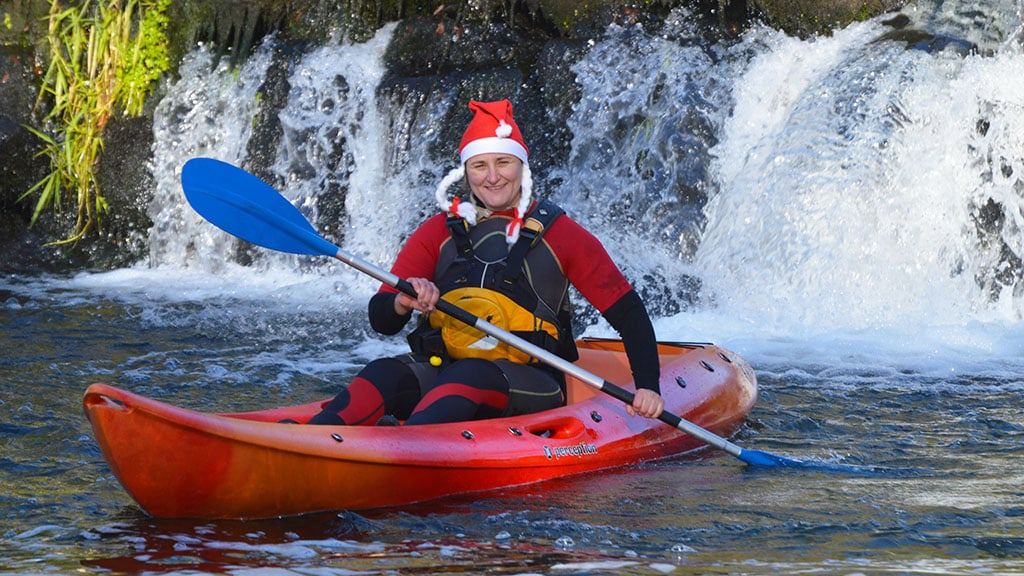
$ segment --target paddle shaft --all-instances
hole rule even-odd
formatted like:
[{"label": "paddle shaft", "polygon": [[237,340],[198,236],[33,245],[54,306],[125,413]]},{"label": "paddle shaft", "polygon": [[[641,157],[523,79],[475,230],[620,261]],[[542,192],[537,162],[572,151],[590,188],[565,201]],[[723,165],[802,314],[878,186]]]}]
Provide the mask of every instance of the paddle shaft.
[{"label": "paddle shaft", "polygon": [[[610,382],[544,349],[486,321],[441,298],[436,305],[438,310],[541,361],[566,374],[572,376],[629,405],[634,402],[634,393]],[[409,282],[359,257],[339,248],[334,257],[348,265],[414,298],[418,296]],[[712,446],[738,457],[745,451],[739,446],[667,411],[663,411],[658,419]]]}]

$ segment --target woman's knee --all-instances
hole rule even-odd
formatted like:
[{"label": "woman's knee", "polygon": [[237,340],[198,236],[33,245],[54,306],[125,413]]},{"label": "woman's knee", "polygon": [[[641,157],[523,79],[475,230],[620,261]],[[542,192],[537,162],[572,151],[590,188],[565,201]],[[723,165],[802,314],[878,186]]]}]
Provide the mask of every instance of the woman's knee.
[{"label": "woman's knee", "polygon": [[478,358],[466,358],[451,364],[440,373],[437,380],[438,383],[457,383],[483,389],[497,390],[508,393],[509,387],[508,379],[500,367],[492,361]]},{"label": "woman's knee", "polygon": [[379,358],[371,361],[362,368],[358,375],[363,378],[372,382],[395,380],[400,379],[406,372],[411,372],[405,364],[396,358],[388,357],[386,358]]}]

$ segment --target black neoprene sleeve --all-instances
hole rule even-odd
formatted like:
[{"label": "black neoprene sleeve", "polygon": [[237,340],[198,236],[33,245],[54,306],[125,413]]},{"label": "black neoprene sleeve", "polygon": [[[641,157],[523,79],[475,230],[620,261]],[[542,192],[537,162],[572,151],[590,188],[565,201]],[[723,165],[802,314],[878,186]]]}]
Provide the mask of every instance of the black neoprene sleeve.
[{"label": "black neoprene sleeve", "polygon": [[400,315],[394,310],[394,301],[398,294],[389,292],[377,292],[368,302],[368,314],[371,327],[379,333],[386,335],[394,335],[401,331],[411,318],[412,314]]},{"label": "black neoprene sleeve", "polygon": [[641,299],[635,290],[631,290],[607,309],[603,315],[608,322],[621,336],[637,388],[645,388],[660,393],[660,367],[655,334],[651,320]]}]

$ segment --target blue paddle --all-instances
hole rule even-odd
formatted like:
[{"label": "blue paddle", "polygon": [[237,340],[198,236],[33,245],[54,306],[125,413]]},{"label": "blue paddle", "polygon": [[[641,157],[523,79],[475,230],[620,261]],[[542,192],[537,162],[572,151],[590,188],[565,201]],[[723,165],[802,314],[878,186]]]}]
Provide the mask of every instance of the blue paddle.
[{"label": "blue paddle", "polygon": [[[412,285],[403,279],[339,248],[319,235],[306,218],[286,199],[270,186],[251,174],[228,163],[208,158],[193,158],[184,165],[181,178],[185,196],[196,212],[221,229],[239,238],[263,247],[287,253],[333,257],[410,296],[416,295]],[[627,404],[633,404],[633,393],[605,380],[446,301],[439,300],[436,308],[448,315],[610,395]],[[809,464],[761,451],[745,449],[699,426],[668,412],[662,412],[660,420],[751,465],[770,467],[807,467],[822,468],[822,464]]]}]

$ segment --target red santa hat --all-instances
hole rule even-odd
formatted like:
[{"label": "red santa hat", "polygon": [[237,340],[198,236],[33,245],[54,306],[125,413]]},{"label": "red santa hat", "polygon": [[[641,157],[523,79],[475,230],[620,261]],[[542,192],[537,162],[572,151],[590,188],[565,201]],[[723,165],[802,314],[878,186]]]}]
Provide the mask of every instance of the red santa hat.
[{"label": "red santa hat", "polygon": [[518,239],[524,216],[531,203],[532,195],[532,175],[528,162],[528,151],[520,131],[513,118],[511,101],[505,100],[493,102],[469,101],[469,109],[475,113],[465,132],[460,144],[460,165],[448,173],[438,186],[435,195],[441,210],[464,217],[471,225],[475,225],[477,216],[476,208],[472,203],[460,202],[459,198],[449,199],[446,193],[449,187],[465,177],[465,162],[476,155],[487,153],[499,153],[514,155],[523,162],[523,171],[520,200],[515,209],[514,216],[507,229],[507,239],[510,244]]}]

